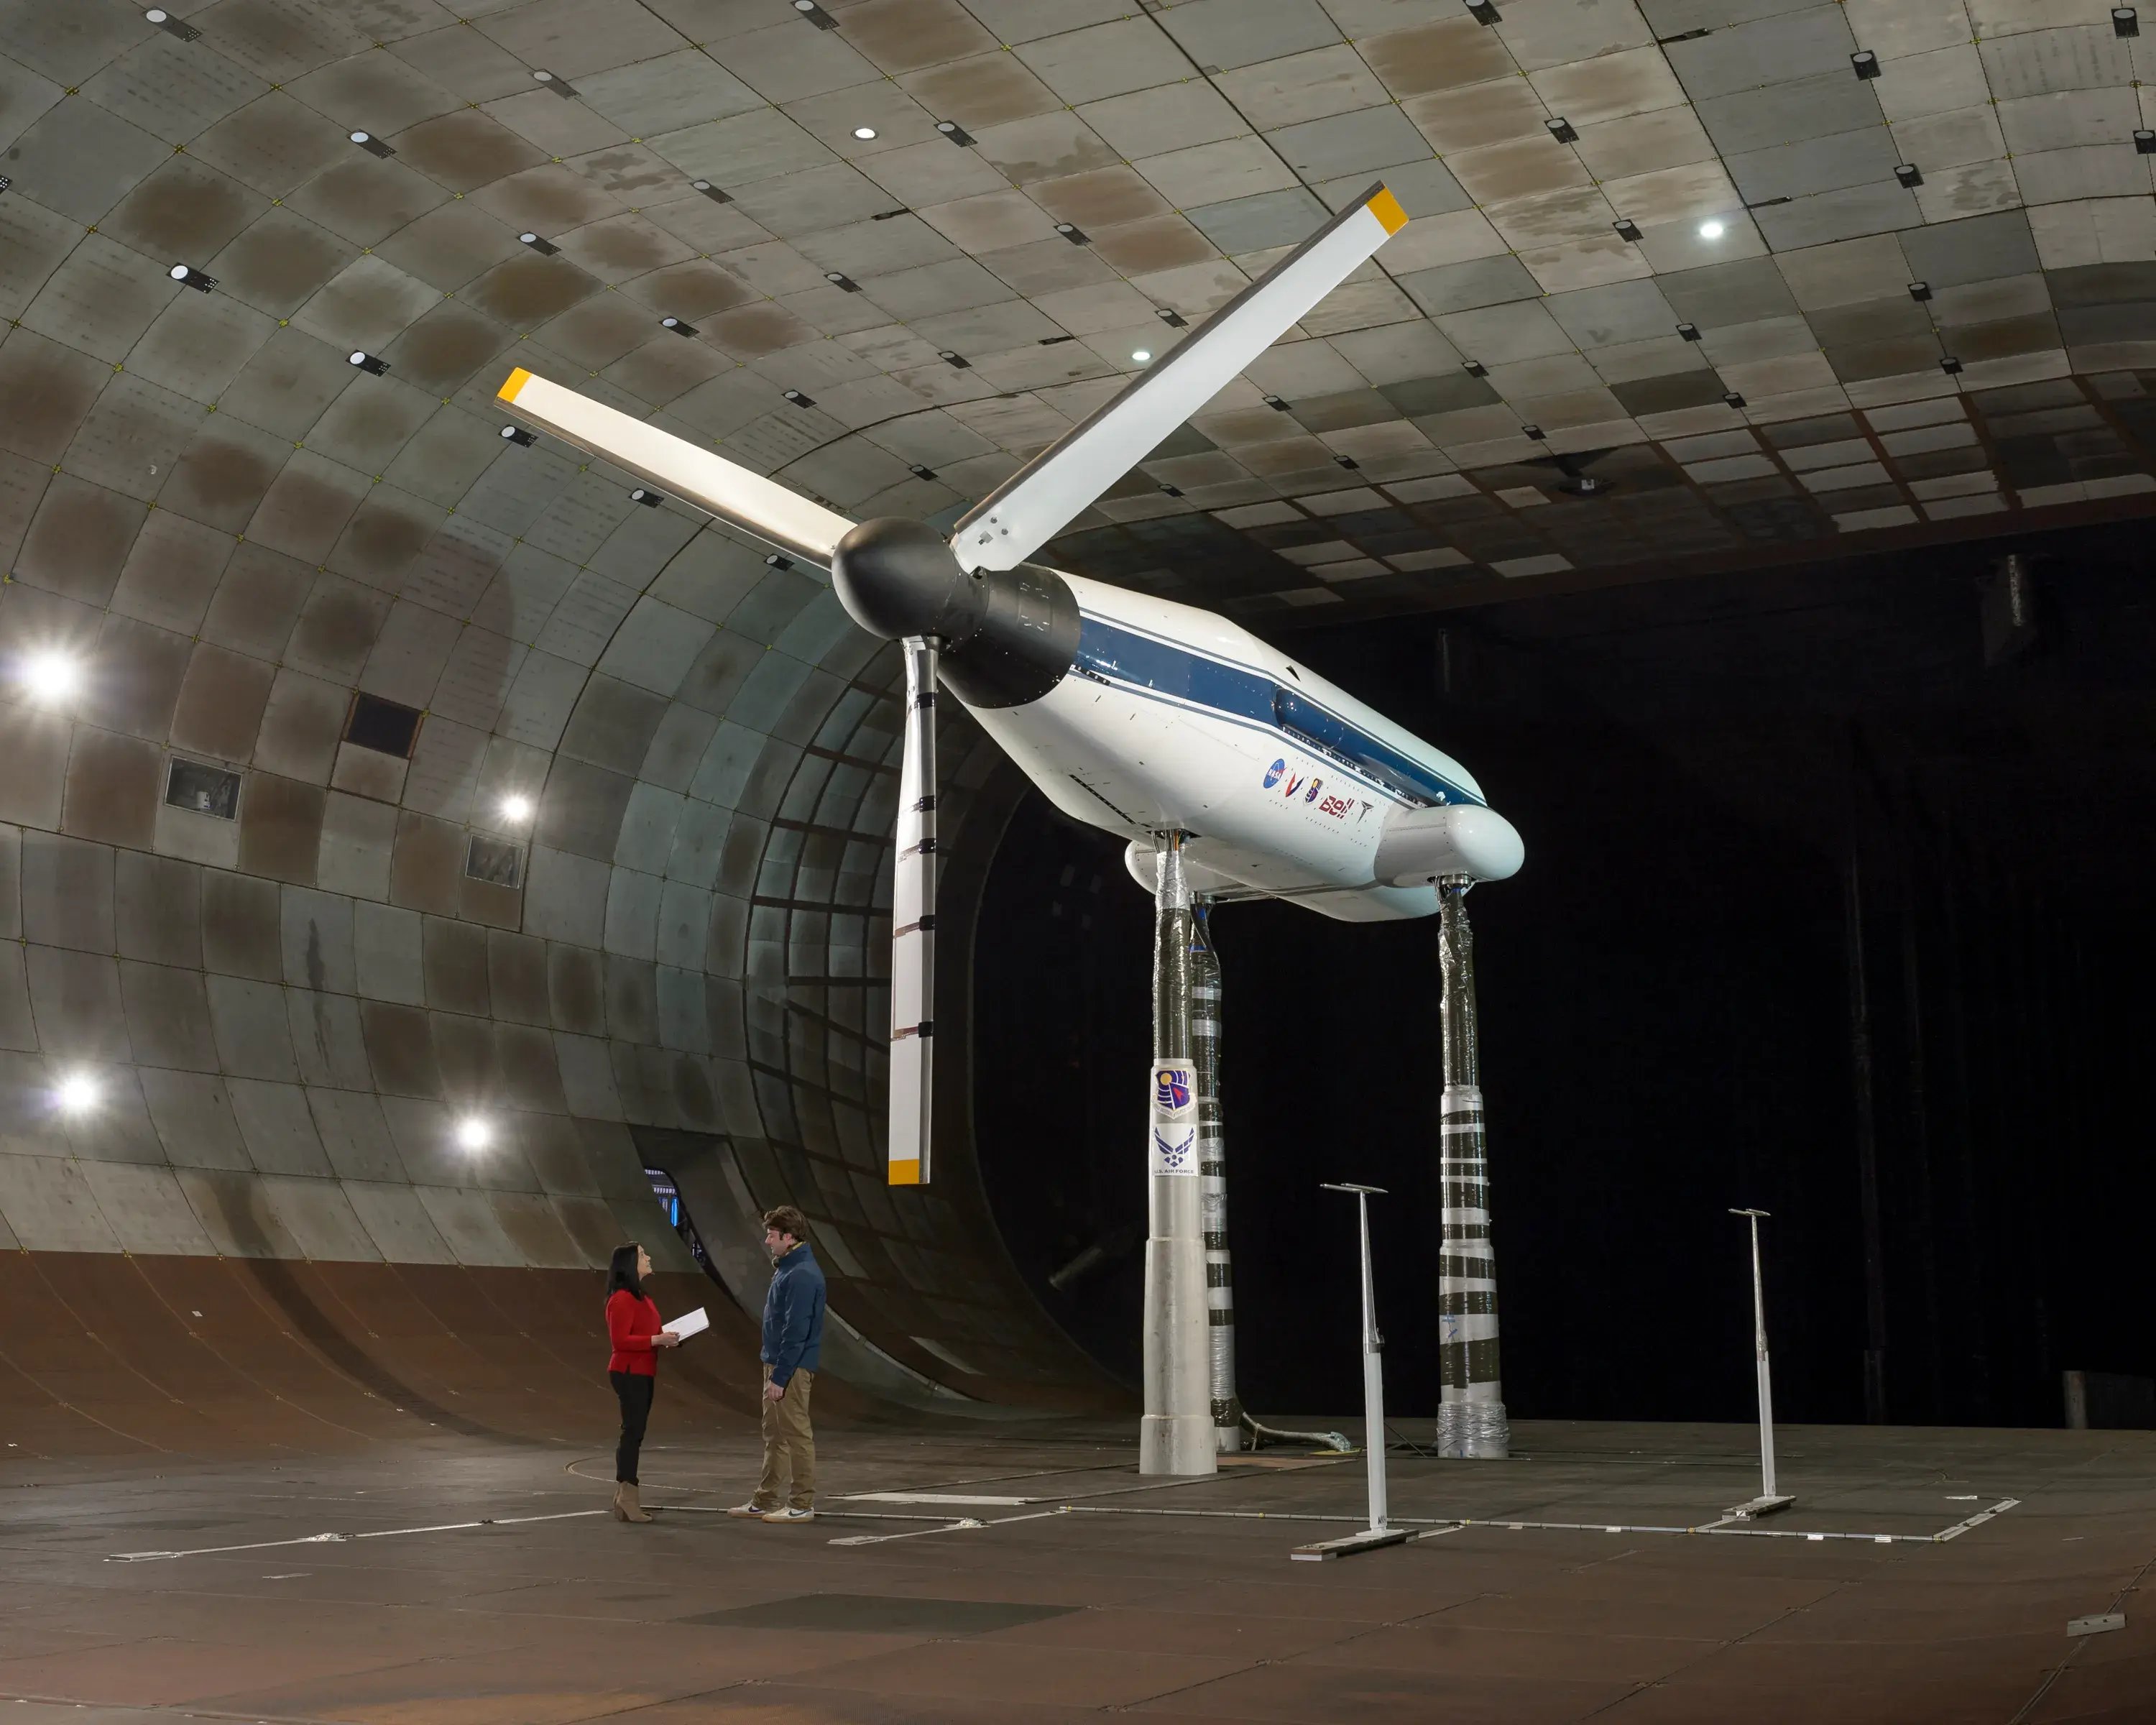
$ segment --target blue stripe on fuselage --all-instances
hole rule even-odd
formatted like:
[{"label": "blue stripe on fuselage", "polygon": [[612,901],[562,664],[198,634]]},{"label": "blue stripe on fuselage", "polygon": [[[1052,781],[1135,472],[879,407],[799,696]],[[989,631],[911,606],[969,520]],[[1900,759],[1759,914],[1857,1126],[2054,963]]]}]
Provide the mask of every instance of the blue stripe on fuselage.
[{"label": "blue stripe on fuselage", "polygon": [[1201,655],[1191,649],[1085,613],[1075,663],[1081,673],[1176,706],[1191,706],[1326,757],[1405,802],[1480,804],[1481,798],[1312,700],[1307,694],[1281,685],[1266,672]]}]

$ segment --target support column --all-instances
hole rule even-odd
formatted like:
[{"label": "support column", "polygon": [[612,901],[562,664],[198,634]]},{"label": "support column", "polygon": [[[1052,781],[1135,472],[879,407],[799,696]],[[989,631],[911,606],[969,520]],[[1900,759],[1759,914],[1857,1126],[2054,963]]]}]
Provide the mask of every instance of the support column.
[{"label": "support column", "polygon": [[1154,1060],[1149,1072],[1149,1224],[1145,1265],[1143,1358],[1144,1412],[1141,1425],[1139,1472],[1143,1475],[1200,1476],[1218,1471],[1210,1405],[1208,1306],[1203,1235],[1196,1076],[1191,1056],[1192,902],[1183,862],[1183,834],[1156,835],[1157,881],[1154,969]]},{"label": "support column", "polygon": [[1442,1245],[1439,1274],[1440,1394],[1436,1435],[1440,1456],[1470,1459],[1506,1459],[1509,1451],[1509,1425],[1502,1398],[1494,1260],[1488,1203],[1486,1138],[1481,1087],[1471,933],[1464,905],[1473,877],[1451,875],[1440,879],[1444,1087],[1441,1107]]},{"label": "support column", "polygon": [[1221,1454],[1240,1450],[1242,1409],[1235,1386],[1235,1331],[1231,1262],[1227,1231],[1227,1192],[1220,1070],[1223,1002],[1220,968],[1210,933],[1210,905],[1201,898],[1193,900],[1191,1050],[1195,1077],[1202,1234],[1208,1305],[1210,1404],[1216,1449]]}]

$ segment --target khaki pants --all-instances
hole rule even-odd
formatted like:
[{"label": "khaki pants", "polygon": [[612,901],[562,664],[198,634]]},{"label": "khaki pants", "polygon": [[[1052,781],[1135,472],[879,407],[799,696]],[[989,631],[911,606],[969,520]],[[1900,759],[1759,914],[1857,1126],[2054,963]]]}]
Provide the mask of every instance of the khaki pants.
[{"label": "khaki pants", "polygon": [[[814,1372],[798,1369],[788,1382],[783,1397],[774,1403],[766,1394],[762,1402],[762,1433],[764,1448],[764,1470],[752,1500],[757,1508],[767,1510],[778,1508],[783,1501],[794,1509],[813,1509],[814,1479],[814,1442],[810,1421],[810,1399]],[[767,1363],[762,1369],[762,1382],[767,1390],[772,1370]]]}]

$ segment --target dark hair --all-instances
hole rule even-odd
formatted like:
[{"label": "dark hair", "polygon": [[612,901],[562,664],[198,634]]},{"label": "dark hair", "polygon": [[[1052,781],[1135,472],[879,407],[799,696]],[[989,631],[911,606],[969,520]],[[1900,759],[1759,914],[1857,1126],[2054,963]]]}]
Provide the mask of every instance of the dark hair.
[{"label": "dark hair", "polygon": [[766,1229],[774,1229],[793,1238],[798,1242],[806,1242],[808,1224],[799,1209],[791,1205],[781,1205],[763,1212],[762,1219]]},{"label": "dark hair", "polygon": [[609,1299],[615,1291],[625,1290],[639,1299],[646,1296],[637,1270],[637,1258],[642,1248],[634,1242],[618,1246],[612,1254],[607,1286],[607,1296]]}]

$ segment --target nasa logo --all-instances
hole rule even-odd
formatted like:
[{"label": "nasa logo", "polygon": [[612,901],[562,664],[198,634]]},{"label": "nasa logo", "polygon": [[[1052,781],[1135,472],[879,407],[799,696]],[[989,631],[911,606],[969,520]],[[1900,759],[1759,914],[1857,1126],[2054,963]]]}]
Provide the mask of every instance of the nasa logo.
[{"label": "nasa logo", "polygon": [[1156,1070],[1157,1105],[1167,1110],[1180,1110],[1188,1106],[1190,1101],[1190,1090],[1179,1069],[1164,1067]]},{"label": "nasa logo", "polygon": [[1267,771],[1263,782],[1265,788],[1270,789],[1277,784],[1286,772],[1286,764],[1284,758],[1276,761]]},{"label": "nasa logo", "polygon": [[1305,796],[1305,803],[1313,803],[1317,800],[1322,788],[1324,781],[1321,778],[1313,778],[1311,783]]}]

